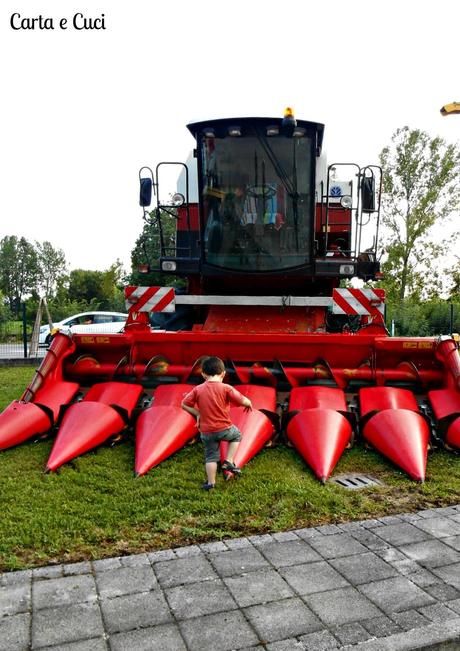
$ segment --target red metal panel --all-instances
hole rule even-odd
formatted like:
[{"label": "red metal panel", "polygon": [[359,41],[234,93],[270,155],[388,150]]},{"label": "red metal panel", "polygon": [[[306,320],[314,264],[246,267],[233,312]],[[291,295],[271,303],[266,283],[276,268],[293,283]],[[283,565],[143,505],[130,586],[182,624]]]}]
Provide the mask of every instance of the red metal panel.
[{"label": "red metal panel", "polygon": [[384,386],[386,387],[375,387],[363,388],[359,390],[360,409],[361,417],[373,411],[380,411],[388,409],[402,409],[418,411],[418,407],[416,399],[411,391],[404,389]]},{"label": "red metal panel", "polygon": [[315,475],[324,483],[329,477],[343,452],[350,441],[352,433],[351,425],[345,417],[332,409],[310,408],[295,415],[289,423],[287,429],[287,436],[297,450],[312,469]]},{"label": "red metal panel", "polygon": [[[272,387],[268,387],[253,385],[235,385],[235,388],[243,395],[251,400],[254,410],[265,409],[269,411],[275,412],[276,408],[276,392]],[[230,409],[231,418],[236,417],[241,413],[241,408],[232,406]]]},{"label": "red metal panel", "polygon": [[311,386],[309,387],[301,387],[292,389],[289,402],[289,411],[312,409],[330,409],[340,411],[347,411],[345,396],[342,390],[336,388],[320,386]]},{"label": "red metal panel", "polygon": [[428,392],[428,396],[434,412],[436,419],[439,420],[455,413],[460,413],[460,393],[453,389],[440,389]]},{"label": "red metal panel", "polygon": [[136,475],[144,475],[152,468],[181,448],[198,433],[195,418],[176,405],[165,405],[154,402],[153,406],[144,411],[139,417],[136,424],[135,469]]},{"label": "red metal panel", "polygon": [[34,436],[47,432],[51,428],[52,423],[49,417],[41,408],[34,404],[14,401],[6,408],[0,416],[0,450],[8,448],[19,444]]},{"label": "red metal panel", "polygon": [[43,405],[52,411],[55,422],[58,418],[61,407],[71,401],[79,389],[79,385],[75,383],[59,381],[53,382],[50,381],[46,383],[44,387],[38,390],[35,395],[34,402]]},{"label": "red metal panel", "polygon": [[116,405],[125,409],[129,418],[143,390],[142,386],[138,384],[125,383],[119,382],[109,382],[97,384],[90,388],[84,397],[82,402],[98,402],[107,405]]},{"label": "red metal panel", "polygon": [[125,427],[125,422],[115,409],[101,402],[83,401],[70,406],[65,414],[59,431],[47,463],[47,470],[55,471],[59,467],[70,460],[92,449],[106,441],[109,437],[117,434]]},{"label": "red metal panel", "polygon": [[180,407],[185,395],[191,391],[194,385],[181,383],[158,386],[155,390],[153,397],[153,404],[155,407],[160,406],[169,406]]},{"label": "red metal panel", "polygon": [[403,409],[387,409],[372,416],[363,428],[363,436],[380,452],[405,471],[414,479],[418,481],[424,481],[425,477],[429,431],[428,424],[421,415],[411,410]]}]

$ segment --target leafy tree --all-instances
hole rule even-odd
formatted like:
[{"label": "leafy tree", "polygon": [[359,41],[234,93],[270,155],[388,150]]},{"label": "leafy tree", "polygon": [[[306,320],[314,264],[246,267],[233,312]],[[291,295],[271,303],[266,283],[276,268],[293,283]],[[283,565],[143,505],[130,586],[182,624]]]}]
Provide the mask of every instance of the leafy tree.
[{"label": "leafy tree", "polygon": [[19,314],[21,300],[27,295],[36,292],[39,273],[39,269],[37,253],[33,245],[24,237],[19,238],[15,236],[5,236],[0,242],[0,289],[3,293],[8,303],[10,310],[17,315]]},{"label": "leafy tree", "polygon": [[121,262],[118,260],[105,271],[76,269],[71,271],[69,275],[68,300],[94,306],[90,309],[115,310],[120,310],[124,311],[124,301],[122,283],[124,277],[124,273]]},{"label": "leafy tree", "polygon": [[54,248],[50,242],[45,241],[42,243],[36,241],[36,247],[39,269],[39,276],[38,289],[48,300],[55,295],[58,285],[65,275],[67,270],[65,255],[61,249]]},{"label": "leafy tree", "polygon": [[[155,211],[151,211],[148,219],[144,222],[142,231],[135,243],[134,247],[131,252],[131,260],[132,272],[128,279],[131,284],[136,285],[164,285],[174,282],[177,284],[177,277],[166,276],[159,271],[160,247],[160,232],[159,223],[155,215]],[[175,240],[176,220],[172,215],[164,213],[162,216],[163,235],[165,246],[175,247]],[[148,265],[149,269],[148,273],[141,273],[138,268],[142,265]]]},{"label": "leafy tree", "polygon": [[440,256],[453,246],[452,238],[448,241],[435,240],[443,226],[460,204],[460,150],[456,145],[448,144],[439,137],[432,138],[425,132],[405,127],[397,130],[393,136],[391,145],[382,150],[380,160],[383,170],[382,221],[384,228],[383,242],[387,257],[382,267],[386,278],[385,286],[389,299],[399,302],[408,294],[418,297],[429,294],[435,295],[443,289],[439,265]]}]

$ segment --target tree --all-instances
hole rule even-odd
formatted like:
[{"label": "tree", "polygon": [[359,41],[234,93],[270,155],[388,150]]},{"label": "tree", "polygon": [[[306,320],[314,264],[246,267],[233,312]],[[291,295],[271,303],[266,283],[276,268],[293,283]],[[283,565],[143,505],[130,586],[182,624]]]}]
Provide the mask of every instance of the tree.
[{"label": "tree", "polygon": [[0,242],[0,289],[7,300],[10,310],[15,314],[19,316],[20,304],[26,295],[36,292],[39,273],[39,269],[37,253],[33,245],[25,237],[19,238],[15,236],[5,236]]},{"label": "tree", "polygon": [[93,309],[112,310],[119,310],[124,309],[124,302],[122,284],[124,273],[121,262],[118,260],[105,271],[76,269],[70,272],[69,277],[68,297],[69,301],[81,303],[85,303]]},{"label": "tree", "polygon": [[48,240],[41,243],[36,241],[36,247],[38,259],[39,271],[39,280],[38,287],[42,294],[49,300],[55,295],[58,283],[65,276],[67,269],[66,261],[64,252],[60,249],[55,249]]},{"label": "tree", "polygon": [[393,136],[391,145],[382,150],[380,160],[383,170],[382,221],[384,228],[383,242],[387,257],[382,266],[386,279],[385,286],[390,300],[402,301],[407,294],[417,297],[438,293],[443,289],[441,276],[439,272],[439,257],[453,246],[452,238],[448,241],[439,241],[439,234],[443,227],[460,205],[460,150],[456,145],[448,144],[439,137],[432,138],[422,130],[410,130],[407,126],[397,130]]},{"label": "tree", "polygon": [[[177,277],[166,276],[159,271],[160,247],[160,232],[159,223],[155,215],[155,210],[150,213],[149,219],[144,222],[142,231],[135,243],[134,247],[131,252],[131,261],[132,271],[128,281],[134,285],[165,285],[172,281],[177,284]],[[175,246],[175,241],[176,219],[169,213],[163,212],[162,217],[163,237],[165,246],[170,247],[172,251]],[[138,272],[141,265],[148,265],[150,269],[147,274]]]}]

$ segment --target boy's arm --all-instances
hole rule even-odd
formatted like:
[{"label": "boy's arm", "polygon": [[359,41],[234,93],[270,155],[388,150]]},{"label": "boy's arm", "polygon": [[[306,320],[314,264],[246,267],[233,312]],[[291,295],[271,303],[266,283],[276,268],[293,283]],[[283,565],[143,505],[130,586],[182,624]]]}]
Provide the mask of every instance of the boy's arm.
[{"label": "boy's arm", "polygon": [[231,399],[235,404],[239,405],[244,406],[246,410],[252,410],[252,404],[251,400],[242,394],[237,390],[233,387],[230,387],[230,393]]},{"label": "boy's arm", "polygon": [[199,422],[200,414],[199,410],[193,407],[188,405],[184,402],[182,402],[181,405],[182,409],[183,409],[195,417],[197,421],[197,426],[199,426]]},{"label": "boy's arm", "polygon": [[247,411],[253,410],[252,409],[252,403],[250,399],[244,396],[243,397],[243,401],[242,399],[241,405],[244,406]]}]

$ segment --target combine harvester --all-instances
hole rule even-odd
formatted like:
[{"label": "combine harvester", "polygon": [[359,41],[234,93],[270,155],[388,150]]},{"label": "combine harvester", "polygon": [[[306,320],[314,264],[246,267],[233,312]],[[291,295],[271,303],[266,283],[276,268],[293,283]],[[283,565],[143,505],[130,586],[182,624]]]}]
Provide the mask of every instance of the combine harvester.
[{"label": "combine harvester", "polygon": [[[187,292],[169,287],[128,287],[125,292],[130,314],[123,334],[56,336],[35,377],[21,399],[12,403],[0,417],[0,450],[58,430],[47,468],[53,471],[71,459],[134,428],[136,440],[135,474],[142,476],[197,435],[194,418],[179,408],[183,397],[200,378],[202,357],[215,354],[226,362],[227,380],[252,399],[254,412],[232,408],[232,419],[244,434],[235,463],[243,465],[276,436],[284,437],[297,449],[320,481],[325,482],[356,433],[415,480],[424,481],[429,442],[460,449],[460,362],[454,338],[390,338],[384,323],[384,292],[379,289],[347,289],[340,286],[353,277],[366,282],[381,279],[377,257],[381,184],[381,168],[326,163],[322,149],[324,125],[295,119],[289,109],[283,118],[231,118],[188,124],[197,147],[187,164],[161,163],[154,170],[143,168],[140,174],[140,195],[145,219],[159,229],[159,270],[186,280]],[[173,165],[180,167],[179,192],[166,202],[160,200],[159,173]],[[157,207],[148,211],[154,191]]]}]

